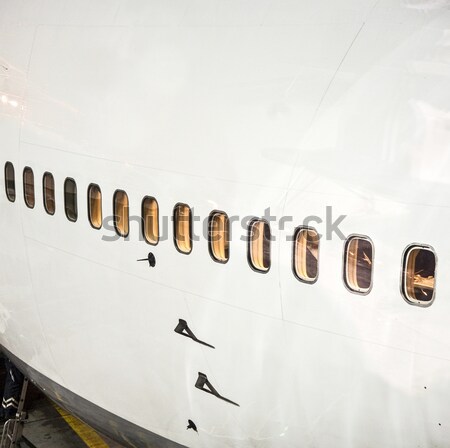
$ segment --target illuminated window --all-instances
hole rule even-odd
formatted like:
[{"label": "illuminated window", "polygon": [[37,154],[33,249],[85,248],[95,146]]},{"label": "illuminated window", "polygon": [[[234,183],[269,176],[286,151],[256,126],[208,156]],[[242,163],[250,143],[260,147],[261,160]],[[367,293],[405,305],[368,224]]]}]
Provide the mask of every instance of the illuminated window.
[{"label": "illuminated window", "polygon": [[212,257],[216,262],[225,263],[229,260],[229,223],[228,216],[224,212],[214,211],[209,215],[209,230],[208,234],[209,240],[209,250]]},{"label": "illuminated window", "polygon": [[145,196],[142,202],[142,211],[143,231],[143,235],[146,241],[150,244],[154,245],[158,244],[159,238],[159,210],[158,203],[154,197]]},{"label": "illuminated window", "polygon": [[88,188],[88,213],[89,221],[92,227],[99,230],[102,226],[102,195],[100,187],[96,184],[90,184]]},{"label": "illuminated window", "polygon": [[15,181],[15,172],[13,164],[11,162],[7,162],[4,169],[5,175],[5,189],[7,197],[9,201],[14,202],[16,198]]},{"label": "illuminated window", "polygon": [[346,241],[344,255],[344,280],[347,287],[353,292],[361,294],[368,294],[372,287],[373,263],[373,244],[369,238],[362,236],[352,236]]},{"label": "illuminated window", "polygon": [[192,226],[192,221],[191,210],[188,205],[179,203],[175,206],[173,220],[174,218],[174,240],[176,248],[182,253],[189,254],[192,250],[192,238],[191,234]]},{"label": "illuminated window", "polygon": [[270,244],[271,236],[270,227],[267,221],[258,219],[253,219],[249,225],[248,242],[249,240],[248,251],[248,257],[250,265],[256,271],[265,273],[269,271],[271,263],[271,257]]},{"label": "illuminated window", "polygon": [[429,246],[410,245],[406,250],[403,257],[402,280],[402,294],[409,303],[422,306],[430,306],[435,297],[436,258],[434,250]]},{"label": "illuminated window", "polygon": [[51,215],[55,215],[55,187],[54,178],[52,174],[48,172],[45,172],[43,178],[43,183],[44,203],[44,207],[47,213]]},{"label": "illuminated window", "polygon": [[294,252],[293,261],[294,273],[299,280],[306,283],[314,283],[318,277],[318,267],[319,245],[319,236],[316,230],[312,228],[301,227],[296,230],[294,245]]},{"label": "illuminated window", "polygon": [[116,231],[118,235],[123,237],[127,237],[129,233],[129,202],[127,194],[121,190],[117,190],[114,195],[114,223]]},{"label": "illuminated window", "polygon": [[77,203],[77,189],[76,182],[71,178],[66,178],[64,185],[64,193],[65,213],[68,219],[73,222],[77,221],[78,214]]},{"label": "illuminated window", "polygon": [[23,174],[24,194],[24,198],[26,205],[30,208],[34,208],[35,204],[35,200],[34,179],[34,175],[33,170],[29,167],[25,167]]}]

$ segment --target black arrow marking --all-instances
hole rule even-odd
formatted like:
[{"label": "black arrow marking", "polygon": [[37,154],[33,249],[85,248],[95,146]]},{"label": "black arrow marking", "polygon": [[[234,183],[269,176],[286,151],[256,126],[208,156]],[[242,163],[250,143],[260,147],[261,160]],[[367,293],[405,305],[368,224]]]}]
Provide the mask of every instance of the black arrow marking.
[{"label": "black arrow marking", "polygon": [[198,378],[196,382],[195,387],[207,393],[211,394],[220,399],[226,402],[234,405],[240,407],[240,405],[226,398],[219,394],[209,381],[206,375],[200,372],[198,374]]},{"label": "black arrow marking", "polygon": [[209,347],[215,349],[215,347],[214,346],[207,343],[198,339],[189,327],[186,321],[182,319],[179,319],[179,322],[174,331],[179,334],[192,339],[193,340],[198,343]]}]

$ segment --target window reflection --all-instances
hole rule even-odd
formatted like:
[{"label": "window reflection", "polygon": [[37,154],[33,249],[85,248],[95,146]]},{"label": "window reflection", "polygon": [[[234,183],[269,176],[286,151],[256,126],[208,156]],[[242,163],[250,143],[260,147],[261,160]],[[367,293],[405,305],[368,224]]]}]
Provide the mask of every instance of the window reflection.
[{"label": "window reflection", "polygon": [[102,226],[102,195],[100,187],[96,184],[90,184],[88,191],[88,210],[89,220],[92,227],[99,230]]},{"label": "window reflection", "polygon": [[434,299],[435,295],[436,256],[433,249],[428,246],[411,246],[405,251],[402,275],[402,292],[406,300],[411,303],[419,305],[430,305]]},{"label": "window reflection", "polygon": [[46,172],[43,177],[43,183],[44,203],[44,207],[47,213],[54,216],[55,210],[55,185],[54,178],[52,174],[48,172]]},{"label": "window reflection", "polygon": [[227,214],[223,212],[211,212],[209,219],[209,245],[210,253],[213,259],[218,262],[225,263],[229,260],[229,222]]},{"label": "window reflection", "polygon": [[271,236],[270,227],[267,221],[258,219],[253,219],[249,225],[249,246],[248,250],[249,254],[249,261],[252,268],[260,272],[268,272],[271,265],[271,255],[270,244]]},{"label": "window reflection", "polygon": [[294,271],[297,278],[302,281],[308,283],[314,283],[318,277],[318,267],[319,245],[319,236],[316,230],[311,228],[299,228],[296,232],[294,244]]},{"label": "window reflection", "polygon": [[5,188],[7,197],[9,201],[14,202],[16,198],[15,181],[15,172],[13,164],[11,162],[7,162],[5,165]]},{"label": "window reflection", "polygon": [[33,170],[29,167],[25,167],[23,174],[24,194],[24,198],[26,205],[30,208],[34,208],[35,204],[35,198],[34,179],[34,175]]},{"label": "window reflection", "polygon": [[181,253],[188,254],[192,251],[192,238],[191,233],[192,223],[191,210],[189,206],[185,204],[179,204],[175,205],[174,212],[174,238],[175,244],[177,248]]},{"label": "window reflection", "polygon": [[146,195],[142,202],[142,213],[143,235],[145,239],[149,244],[156,245],[159,240],[159,209],[158,204],[155,198]]},{"label": "window reflection", "polygon": [[124,237],[128,236],[129,230],[129,201],[126,192],[121,190],[117,190],[114,195],[114,224],[118,235]]},{"label": "window reflection", "polygon": [[372,286],[373,264],[373,243],[366,237],[355,236],[348,239],[345,246],[345,281],[348,288],[352,291],[358,293],[365,294],[369,292]]},{"label": "window reflection", "polygon": [[77,221],[78,214],[77,203],[77,189],[76,182],[71,178],[66,178],[64,185],[64,196],[65,210],[66,216],[69,220],[73,222]]}]

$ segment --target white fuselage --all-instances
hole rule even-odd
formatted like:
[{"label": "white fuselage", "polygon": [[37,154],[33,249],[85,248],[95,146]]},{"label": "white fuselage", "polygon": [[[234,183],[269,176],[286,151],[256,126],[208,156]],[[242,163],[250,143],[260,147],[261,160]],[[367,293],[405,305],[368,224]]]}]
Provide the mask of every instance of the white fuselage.
[{"label": "white fuselage", "polygon": [[[8,2],[0,0],[0,96],[0,164],[15,164],[17,200],[9,203],[4,192],[3,167],[0,176],[0,344],[28,365],[83,398],[143,428],[188,447],[327,448],[447,447],[450,437],[450,242],[448,234],[450,219],[450,11],[448,1],[385,0],[257,1],[40,1]],[[92,229],[87,218],[87,188],[92,181],[102,188],[104,217],[112,215],[112,196],[118,188],[129,194],[131,216],[140,216],[142,198],[148,194],[158,200],[162,228],[167,230],[156,247],[142,241],[139,222],[131,221],[129,240],[105,241],[114,231]],[[343,240],[326,238],[326,207],[331,205],[334,219],[347,214],[339,229],[345,234],[367,235],[374,243],[373,290],[365,296],[350,293],[343,284]],[[409,305],[400,295],[401,253],[411,242],[432,245],[438,257],[436,299],[428,309]],[[308,215],[322,218],[324,223],[311,223],[323,236],[320,245],[318,282],[310,285],[299,282],[292,273],[292,242],[286,240]],[[272,221],[271,270],[263,275],[248,267],[245,218],[261,217],[269,206],[272,215],[293,217],[284,227]],[[212,261],[201,225],[213,209],[240,217],[232,226],[229,263],[222,264]],[[171,215],[176,202],[188,203],[201,219],[193,223],[196,240],[191,255],[183,255],[174,248]],[[69,176],[78,186],[78,221],[72,224],[64,213],[63,182]],[[47,170],[55,176],[56,215],[44,213],[41,178]],[[29,165],[35,174],[36,207],[28,209],[23,200],[22,170]],[[233,406],[195,388],[198,372],[203,372],[219,392],[241,406]],[[214,350],[173,332],[180,318],[186,320],[197,337],[215,346]],[[156,268],[135,261],[154,253]],[[188,418],[196,423],[200,435],[186,428]]]}]

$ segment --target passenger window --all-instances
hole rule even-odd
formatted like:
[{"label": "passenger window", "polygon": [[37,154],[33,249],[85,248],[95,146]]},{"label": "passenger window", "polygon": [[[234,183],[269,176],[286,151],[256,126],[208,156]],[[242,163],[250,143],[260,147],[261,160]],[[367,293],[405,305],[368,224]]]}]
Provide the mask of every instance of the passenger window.
[{"label": "passenger window", "polygon": [[190,254],[192,250],[192,236],[191,238],[192,223],[191,208],[186,204],[182,204],[180,203],[175,206],[174,211],[174,240],[176,248],[182,253],[186,254]]},{"label": "passenger window", "polygon": [[25,167],[23,173],[24,194],[24,198],[26,205],[30,208],[34,208],[35,204],[35,200],[34,179],[34,175],[33,170],[29,167]]},{"label": "passenger window", "polygon": [[361,294],[368,294],[372,287],[373,265],[373,245],[371,241],[368,237],[360,236],[352,236],[346,241],[344,253],[344,280],[347,288],[353,292]]},{"label": "passenger window", "polygon": [[209,230],[208,234],[209,240],[209,249],[211,257],[216,261],[222,263],[226,263],[229,259],[229,222],[227,214],[223,212],[215,211],[209,215]]},{"label": "passenger window", "polygon": [[402,295],[409,303],[421,306],[429,306],[434,301],[435,295],[435,288],[436,266],[437,262],[434,250],[429,246],[410,245],[406,250],[403,257],[402,280]]},{"label": "passenger window", "polygon": [[295,275],[300,281],[311,284],[317,281],[318,275],[319,237],[319,235],[314,228],[301,227],[296,230],[294,242],[294,247],[293,266]]},{"label": "passenger window", "polygon": [[10,162],[6,162],[4,170],[5,174],[5,189],[7,197],[9,201],[14,202],[16,198],[15,181],[15,172],[13,164]]},{"label": "passenger window", "polygon": [[71,178],[66,178],[64,185],[64,192],[65,212],[68,219],[73,222],[77,221],[78,216],[77,201],[77,189],[76,182]]},{"label": "passenger window", "polygon": [[88,188],[88,213],[89,221],[91,225],[94,229],[100,229],[102,226],[102,195],[100,187],[96,184],[90,184]]},{"label": "passenger window", "polygon": [[148,244],[157,245],[159,240],[159,210],[158,203],[155,198],[149,196],[145,196],[142,202],[142,215],[143,235]]},{"label": "passenger window", "polygon": [[116,231],[118,235],[123,237],[127,237],[129,233],[129,202],[127,194],[121,190],[117,190],[114,195],[114,223]]},{"label": "passenger window", "polygon": [[250,266],[256,271],[264,273],[269,271],[271,264],[271,251],[270,244],[271,236],[270,227],[267,221],[259,219],[253,219],[250,223],[248,229],[249,230],[248,237],[248,257]]},{"label": "passenger window", "polygon": [[55,215],[55,187],[54,178],[52,174],[48,172],[45,172],[43,178],[43,183],[44,203],[44,207],[47,213],[51,215]]}]

